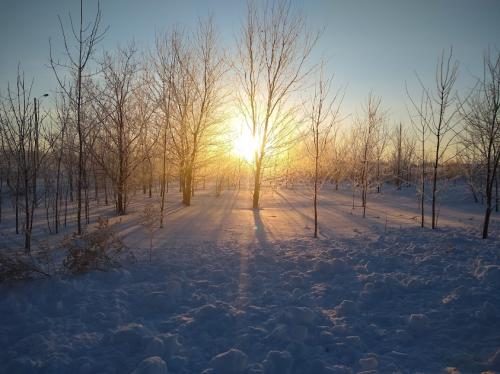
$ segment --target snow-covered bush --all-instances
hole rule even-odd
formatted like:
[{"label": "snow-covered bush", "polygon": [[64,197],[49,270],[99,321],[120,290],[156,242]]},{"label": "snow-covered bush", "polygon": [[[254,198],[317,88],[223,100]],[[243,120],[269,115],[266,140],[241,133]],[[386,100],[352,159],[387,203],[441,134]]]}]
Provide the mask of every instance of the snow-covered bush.
[{"label": "snow-covered bush", "polygon": [[93,270],[105,270],[110,267],[118,265],[117,258],[123,253],[126,248],[122,241],[115,233],[113,226],[109,225],[108,220],[103,218],[99,218],[97,227],[92,231],[83,232],[81,236],[74,234],[64,239],[61,243],[63,248],[67,249],[67,254],[63,261],[63,267],[71,273],[76,274],[84,273]]},{"label": "snow-covered bush", "polygon": [[12,256],[0,253],[0,283],[8,281],[12,281],[27,280],[31,279],[35,274],[43,274],[43,272],[34,265],[28,256],[20,256],[16,255]]}]

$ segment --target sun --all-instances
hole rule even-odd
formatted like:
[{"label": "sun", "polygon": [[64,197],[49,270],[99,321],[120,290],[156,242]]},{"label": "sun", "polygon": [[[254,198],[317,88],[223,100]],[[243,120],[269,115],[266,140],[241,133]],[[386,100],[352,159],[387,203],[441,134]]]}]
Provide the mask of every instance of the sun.
[{"label": "sun", "polygon": [[239,136],[234,139],[233,144],[233,149],[235,154],[239,157],[250,163],[254,161],[255,153],[258,149],[258,141],[252,135],[248,130],[242,132]]}]

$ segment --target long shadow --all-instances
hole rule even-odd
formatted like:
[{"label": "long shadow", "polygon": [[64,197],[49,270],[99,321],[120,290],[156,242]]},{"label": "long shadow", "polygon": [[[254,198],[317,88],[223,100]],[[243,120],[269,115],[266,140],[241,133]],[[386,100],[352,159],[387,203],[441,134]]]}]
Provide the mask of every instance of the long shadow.
[{"label": "long shadow", "polygon": [[[297,209],[298,204],[295,202],[291,202],[284,194],[279,191],[275,191],[288,205],[288,206],[300,216],[310,223],[313,222],[313,218]],[[311,210],[312,208],[312,203],[307,204],[309,203],[305,202],[307,203],[302,203],[304,207],[309,206],[311,206]]]},{"label": "long shadow", "polygon": [[268,248],[270,244],[267,235],[265,226],[261,218],[259,209],[253,209],[254,224],[255,236],[261,248]]}]

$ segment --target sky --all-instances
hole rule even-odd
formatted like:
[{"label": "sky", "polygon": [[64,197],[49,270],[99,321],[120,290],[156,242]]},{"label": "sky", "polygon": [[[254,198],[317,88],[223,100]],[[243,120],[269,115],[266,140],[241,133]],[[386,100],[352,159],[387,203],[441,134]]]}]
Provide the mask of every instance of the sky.
[{"label": "sky", "polygon": [[[454,55],[460,63],[460,73],[457,88],[464,92],[473,85],[474,77],[482,73],[482,55],[487,48],[500,48],[500,0],[307,0],[292,0],[294,6],[303,12],[311,28],[324,29],[315,51],[314,59],[327,58],[327,72],[335,74],[335,82],[340,87],[347,86],[343,110],[345,114],[357,111],[370,92],[382,97],[383,105],[394,123],[407,120],[405,83],[412,93],[418,86],[416,72],[426,84],[432,85],[437,59],[443,50],[453,45]],[[78,17],[79,0],[0,0],[0,93],[4,93],[8,82],[15,82],[18,63],[22,66],[27,79],[34,79],[33,96],[38,96],[56,89],[56,81],[48,65],[50,38],[57,54],[62,49],[62,40],[57,16],[61,16],[66,26],[70,12],[74,18]],[[134,39],[139,49],[146,50],[153,47],[155,32],[168,30],[175,26],[194,27],[200,17],[213,15],[223,48],[233,49],[245,18],[246,0],[101,0],[102,27],[110,27],[98,49],[111,50]],[[86,9],[85,18],[90,21],[95,13],[97,1],[87,0],[83,2]]]}]

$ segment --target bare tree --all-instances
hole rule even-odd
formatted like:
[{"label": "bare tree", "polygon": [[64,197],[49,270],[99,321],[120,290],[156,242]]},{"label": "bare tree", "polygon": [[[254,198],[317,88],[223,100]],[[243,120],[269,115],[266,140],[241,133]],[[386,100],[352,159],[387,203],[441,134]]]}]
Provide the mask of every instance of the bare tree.
[{"label": "bare tree", "polygon": [[381,98],[377,97],[370,93],[367,100],[364,117],[357,120],[357,136],[360,148],[359,155],[360,159],[358,161],[360,164],[359,177],[358,181],[361,187],[361,195],[363,211],[363,217],[366,217],[367,196],[370,185],[371,178],[373,174],[373,160],[375,157],[376,144],[380,139],[380,135],[384,121],[384,114],[381,109]]},{"label": "bare tree", "polygon": [[416,101],[410,94],[406,86],[406,92],[411,104],[411,108],[408,108],[408,112],[412,126],[416,134],[416,137],[420,147],[419,150],[420,155],[419,159],[420,169],[420,181],[419,185],[420,201],[420,215],[421,217],[420,222],[422,229],[425,225],[425,207],[426,175],[427,153],[426,145],[429,135],[429,124],[430,116],[429,112],[432,107],[431,103],[429,102],[430,96],[426,95],[426,91],[422,90],[420,101]]},{"label": "bare tree", "polygon": [[402,170],[403,136],[402,124],[401,122],[393,135],[392,140],[394,148],[394,157],[393,155],[394,163],[394,169],[395,169],[393,173],[395,177],[395,183],[398,190],[402,189],[401,188],[402,182]]},{"label": "bare tree", "polygon": [[59,97],[59,99],[56,103],[55,124],[56,129],[52,135],[54,139],[53,155],[56,163],[56,181],[54,203],[54,227],[55,233],[59,233],[60,221],[60,208],[61,184],[64,152],[66,147],[67,131],[70,125],[72,111],[69,102],[63,92]]},{"label": "bare tree", "polygon": [[156,48],[154,54],[151,58],[152,64],[154,68],[152,74],[151,95],[158,109],[157,117],[161,135],[161,155],[160,206],[160,227],[163,227],[165,206],[168,181],[169,163],[169,152],[171,128],[173,99],[172,90],[173,86],[173,76],[175,69],[176,60],[173,48],[176,38],[176,33],[166,34],[156,36]]},{"label": "bare tree", "polygon": [[[433,169],[432,176],[432,221],[431,226],[434,230],[437,226],[437,219],[436,208],[438,193],[438,178],[439,169],[446,160],[445,158],[452,143],[456,136],[455,128],[457,123],[457,109],[455,105],[456,99],[453,90],[458,74],[458,62],[453,60],[453,51],[450,47],[449,53],[443,52],[439,59],[437,64],[435,81],[436,87],[434,93],[425,87],[421,80],[417,77],[422,89],[422,94],[421,103],[417,104],[412,100],[413,107],[420,118],[420,123],[426,125],[434,142],[434,155],[432,165]],[[420,140],[425,139],[425,133],[421,133]]]},{"label": "bare tree", "polygon": [[94,114],[99,125],[95,141],[99,144],[95,148],[99,153],[95,155],[95,159],[105,171],[107,175],[113,183],[116,196],[116,213],[122,215],[126,213],[128,185],[132,174],[142,161],[138,155],[140,144],[139,140],[147,124],[150,108],[142,108],[138,92],[140,83],[138,79],[138,63],[135,58],[135,47],[131,45],[126,48],[119,48],[115,56],[106,52],[101,62],[102,79],[96,79],[89,89],[93,98],[92,103]]},{"label": "bare tree", "polygon": [[[76,50],[73,51],[70,47],[66,29],[64,27],[61,17],[58,17],[64,44],[67,61],[66,63],[61,63],[53,57],[52,50],[50,46],[50,62],[52,69],[61,88],[67,95],[74,106],[76,114],[76,126],[78,153],[77,194],[77,232],[79,236],[82,231],[81,217],[82,215],[82,192],[85,174],[84,166],[85,166],[84,144],[86,140],[84,127],[82,123],[83,81],[89,76],[86,75],[87,65],[95,50],[96,45],[103,39],[106,29],[102,33],[99,29],[101,18],[101,14],[99,3],[94,20],[88,25],[84,24],[83,9],[83,0],[80,0],[80,7],[79,22],[75,25],[71,16],[69,16],[71,32],[74,38],[76,45]],[[60,74],[60,69],[65,69],[75,80],[76,95],[72,95],[65,82],[64,77]]]},{"label": "bare tree", "polygon": [[500,161],[500,52],[493,56],[488,52],[484,57],[484,69],[483,76],[472,93],[460,106],[460,111],[465,123],[467,136],[464,140],[467,148],[473,153],[479,156],[479,163],[484,171],[484,184],[486,199],[486,203],[482,234],[483,239],[487,239],[491,213],[493,209],[494,182],[498,176],[498,169]]},{"label": "bare tree", "polygon": [[172,120],[170,124],[171,140],[178,158],[178,163],[183,204],[189,207],[194,191],[194,178],[196,169],[199,164],[200,158],[217,134],[219,126],[222,122],[222,110],[226,95],[223,89],[222,80],[227,70],[224,58],[218,46],[218,40],[212,19],[205,22],[201,20],[192,40],[179,34],[172,44],[175,60],[171,83],[172,104]]},{"label": "bare tree", "polygon": [[336,129],[334,128],[337,122],[341,104],[343,100],[343,92],[339,91],[331,94],[331,88],[333,77],[325,78],[322,69],[319,79],[315,86],[313,95],[309,103],[310,107],[308,115],[309,127],[306,135],[310,140],[312,137],[312,144],[309,148],[309,152],[313,159],[314,167],[313,177],[314,181],[313,199],[314,219],[314,238],[318,238],[318,214],[317,209],[318,195],[322,185],[326,179],[325,174],[326,170],[325,165],[328,147],[332,145],[332,138]]},{"label": "bare tree", "polygon": [[270,152],[287,146],[293,131],[292,120],[296,108],[290,102],[291,96],[301,85],[312,69],[307,67],[306,63],[318,36],[308,32],[303,16],[292,11],[290,0],[282,0],[275,2],[267,2],[265,8],[257,9],[253,3],[249,3],[246,23],[243,28],[241,37],[238,43],[238,60],[236,66],[238,80],[241,87],[239,94],[240,110],[247,121],[252,135],[259,145],[255,151],[254,170],[253,207],[255,210],[259,205],[260,189],[264,164]]},{"label": "bare tree", "polygon": [[0,119],[2,135],[7,152],[7,156],[11,163],[11,167],[15,164],[16,174],[16,181],[14,189],[16,216],[16,233],[18,233],[20,198],[24,197],[23,207],[24,211],[24,248],[27,253],[31,251],[32,233],[34,214],[37,207],[37,196],[36,189],[37,179],[41,165],[50,148],[51,144],[47,142],[43,149],[40,149],[40,140],[42,136],[42,128],[37,106],[37,99],[33,100],[33,106],[31,100],[31,84],[28,88],[25,82],[24,74],[18,69],[16,84],[13,90],[8,84],[6,100],[1,102],[0,111]]}]

